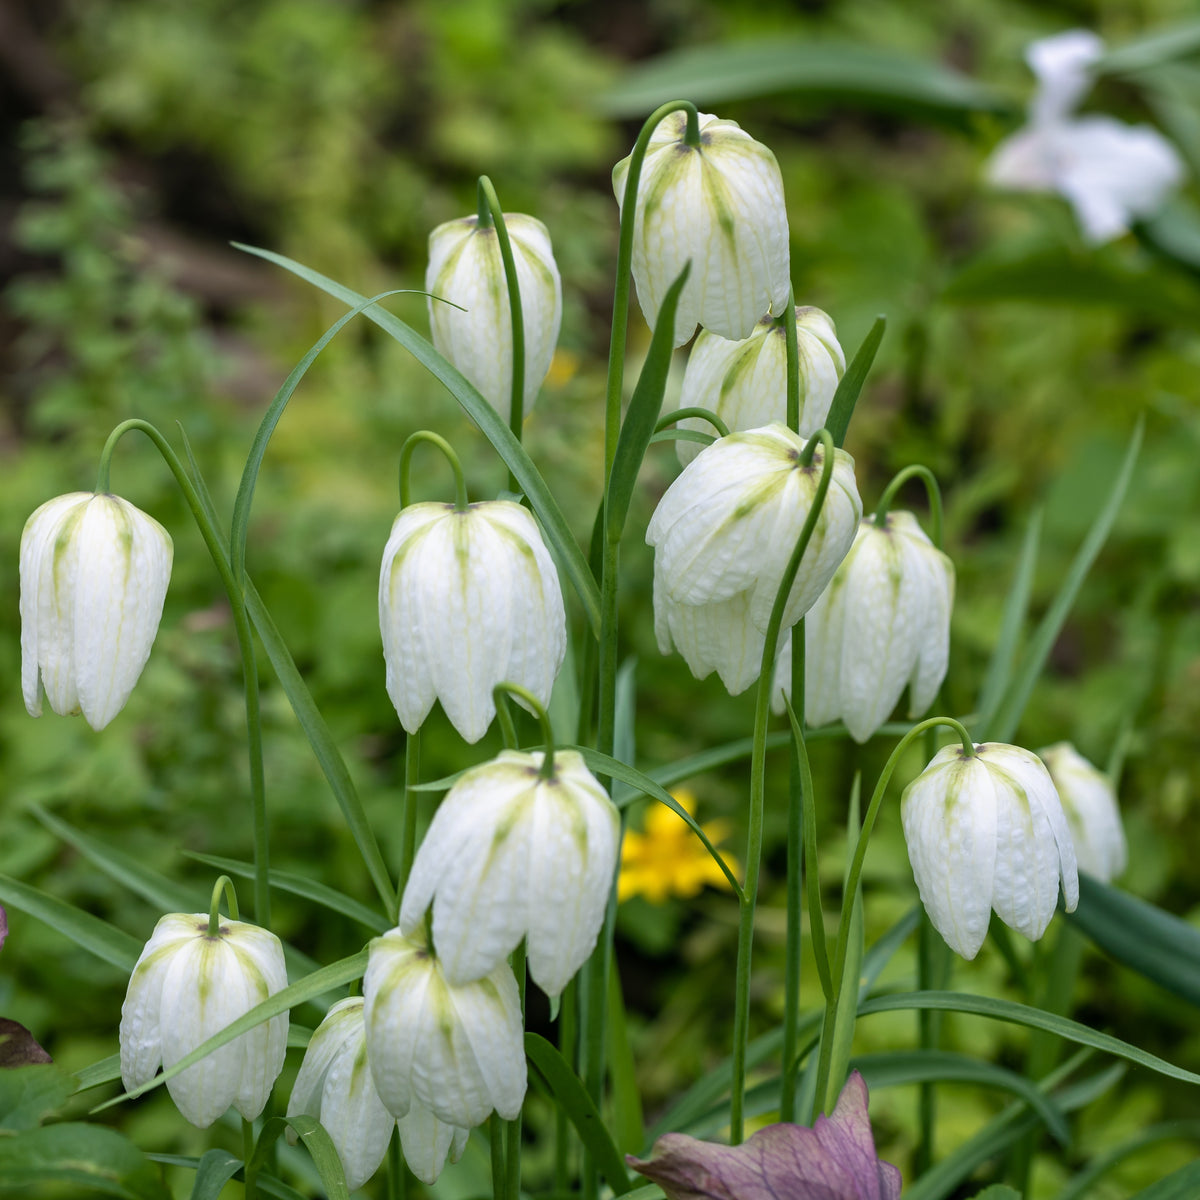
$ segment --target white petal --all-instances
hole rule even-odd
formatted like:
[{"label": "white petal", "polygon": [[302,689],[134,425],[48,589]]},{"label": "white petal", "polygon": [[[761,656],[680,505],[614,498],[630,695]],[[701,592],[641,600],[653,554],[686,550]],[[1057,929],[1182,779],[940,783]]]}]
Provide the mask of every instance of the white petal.
[{"label": "white petal", "polygon": [[440,1122],[431,1111],[418,1104],[414,1104],[407,1115],[398,1122],[403,1153],[406,1162],[413,1174],[425,1184],[432,1185],[440,1174],[448,1155],[455,1162],[461,1154],[470,1130]]},{"label": "white petal", "polygon": [[1061,800],[1072,836],[1079,869],[1107,883],[1121,874],[1127,864],[1127,848],[1115,793],[1107,777],[1077,752],[1070,743],[1062,742],[1038,752],[1050,773]]},{"label": "white petal", "polygon": [[332,1063],[356,1038],[363,1039],[361,1010],[362,998],[347,998],[332,1006],[310,1039],[290,1095],[287,1115],[306,1113],[320,1119],[326,1078]]},{"label": "white petal", "polygon": [[1091,85],[1093,77],[1092,66],[1104,53],[1104,42],[1093,32],[1077,28],[1035,41],[1026,48],[1026,59],[1038,80],[1038,90],[1030,109],[1033,119],[1039,122],[1056,121],[1066,117],[1076,106]]},{"label": "white petal", "polygon": [[371,1070],[377,1091],[386,1108],[395,1116],[404,1117],[412,1102],[412,1072],[423,1034],[421,1015],[427,1005],[427,995],[435,976],[435,966],[425,947],[402,936],[398,928],[370,942],[368,966],[363,981],[365,1033]]}]

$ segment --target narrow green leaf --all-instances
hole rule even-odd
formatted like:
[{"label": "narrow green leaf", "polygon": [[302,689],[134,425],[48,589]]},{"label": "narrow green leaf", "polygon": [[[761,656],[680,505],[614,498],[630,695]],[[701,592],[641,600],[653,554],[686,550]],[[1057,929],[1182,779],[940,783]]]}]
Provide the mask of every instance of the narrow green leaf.
[{"label": "narrow green leaf", "polygon": [[629,1037],[626,1012],[616,959],[610,963],[608,978],[607,1037],[609,1070],[612,1087],[612,1102],[617,1145],[622,1152],[635,1154],[641,1151],[644,1139],[644,1125],[640,1094],[637,1084],[633,1052]]},{"label": "narrow green leaf", "polygon": [[1091,69],[1100,74],[1116,74],[1144,70],[1175,59],[1187,57],[1200,50],[1200,20],[1193,19],[1165,28],[1154,29],[1108,52],[1092,65]]},{"label": "narrow green leaf", "polygon": [[[445,386],[489,440],[527,498],[581,602],[594,635],[600,636],[600,600],[598,587],[564,517],[546,483],[516,437],[493,408],[474,387],[432,344],[401,320],[375,305],[364,314],[403,346]],[[367,298],[317,272],[286,257],[264,249],[233,243],[236,248],[274,263],[351,306],[362,305]]]},{"label": "narrow green leaf", "polygon": [[1200,1192],[1200,1159],[1198,1159],[1135,1194],[1132,1200],[1194,1200]]},{"label": "narrow green leaf", "polygon": [[[861,881],[851,901],[846,957],[838,987],[838,1001],[832,1029],[826,1028],[822,1036],[833,1036],[828,1086],[823,1112],[832,1112],[849,1072],[849,1066],[856,1023],[864,948],[864,926]],[[857,829],[852,837],[857,838]]]},{"label": "narrow green leaf", "polygon": [[57,1112],[75,1091],[76,1080],[52,1062],[0,1069],[0,1131],[21,1131],[36,1128],[47,1117]]},{"label": "narrow green leaf", "polygon": [[1094,1183],[1115,1166],[1145,1149],[1163,1142],[1187,1140],[1200,1143],[1200,1120],[1177,1120],[1165,1122],[1147,1127],[1088,1164],[1086,1168],[1075,1175],[1060,1192],[1055,1200],[1080,1200],[1092,1187]]},{"label": "narrow green leaf", "polygon": [[886,331],[887,317],[878,315],[844,374],[835,392],[826,422],[826,426],[833,438],[835,446],[842,447],[856,405]]},{"label": "narrow green leaf", "polygon": [[1012,742],[1028,700],[1071,609],[1086,576],[1104,544],[1120,510],[1133,473],[1143,437],[1144,419],[1139,417],[1108,499],[1091,526],[1064,579],[1057,594],[1036,629],[1016,675],[1006,693],[996,717],[991,737],[998,742]]},{"label": "narrow green leaf", "polygon": [[114,1054],[104,1058],[76,1073],[76,1091],[80,1092],[121,1079],[120,1054]]},{"label": "narrow green leaf", "polygon": [[[1192,205],[1177,201],[1167,205],[1155,216],[1137,227],[1138,235],[1160,254],[1164,255],[1193,272],[1200,272],[1200,212]],[[1200,152],[1197,156],[1200,165]]]},{"label": "narrow green leaf", "polygon": [[261,1171],[268,1161],[272,1145],[289,1126],[303,1142],[316,1168],[328,1200],[349,1200],[349,1192],[340,1159],[329,1134],[315,1117],[303,1113],[290,1116],[275,1116],[264,1122],[250,1164],[251,1173]]},{"label": "narrow green leaf", "polygon": [[606,535],[610,545],[620,541],[637,478],[659,416],[674,349],[674,326],[679,297],[690,273],[690,260],[669,288],[663,299],[648,352],[621,426],[607,490]]},{"label": "narrow green leaf", "polygon": [[624,1196],[631,1188],[623,1157],[607,1131],[591,1098],[581,1082],[556,1048],[545,1039],[534,1033],[525,1033],[526,1056],[546,1082],[559,1104],[566,1112],[581,1139],[615,1194]]},{"label": "narrow green leaf", "polygon": [[869,990],[873,987],[879,976],[903,943],[918,927],[923,910],[921,905],[917,904],[902,917],[867,950],[863,960],[861,984],[859,990],[860,1001],[865,1000]]},{"label": "narrow green leaf", "polygon": [[170,1200],[159,1169],[128,1139],[113,1129],[80,1122],[67,1122],[33,1129],[0,1139],[0,1193],[29,1195],[31,1189],[41,1184],[56,1184],[74,1189],[69,1194],[98,1193],[126,1200]]},{"label": "narrow green leaf", "polygon": [[234,1177],[242,1168],[242,1161],[227,1151],[214,1148],[206,1152],[200,1159],[196,1167],[196,1174],[190,1200],[217,1200],[226,1183]]},{"label": "narrow green leaf", "polygon": [[105,921],[93,915],[6,875],[0,874],[0,901],[42,921],[80,946],[127,974],[131,972],[144,947],[135,938]]},{"label": "narrow green leaf", "polygon": [[972,1200],[1023,1200],[1021,1194],[1011,1187],[1001,1184],[995,1184],[986,1188],[975,1196]]},{"label": "narrow green leaf", "polygon": [[[272,1176],[264,1174],[258,1177],[258,1187],[261,1192],[281,1200],[311,1200],[309,1197]],[[197,1170],[201,1160],[197,1157],[152,1153],[146,1156],[152,1161],[163,1165],[193,1170]]]}]

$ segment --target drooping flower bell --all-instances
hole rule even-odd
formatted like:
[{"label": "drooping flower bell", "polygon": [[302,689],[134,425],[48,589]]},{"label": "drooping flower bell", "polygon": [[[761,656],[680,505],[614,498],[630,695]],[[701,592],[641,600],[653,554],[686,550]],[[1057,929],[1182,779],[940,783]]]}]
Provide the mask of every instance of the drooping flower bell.
[{"label": "drooping flower bell", "polygon": [[1090,763],[1068,742],[1061,742],[1038,751],[1049,772],[1059,794],[1073,839],[1079,869],[1106,883],[1121,875],[1127,863],[1127,847],[1115,792],[1107,776]]},{"label": "drooping flower bell", "polygon": [[[732,341],[704,329],[698,334],[688,359],[679,403],[680,407],[702,407],[718,415],[732,432],[786,421],[786,344],[784,327],[769,317],[761,319],[748,339]],[[845,358],[830,317],[817,307],[795,307],[800,389],[799,434],[808,438],[824,425],[837,387],[845,370]],[[680,462],[686,465],[700,452],[699,444],[680,439],[676,444]],[[678,421],[678,428],[712,432],[706,420],[691,417]]]},{"label": "drooping flower bell", "polygon": [[504,751],[494,760],[467,771],[444,798],[417,853],[398,917],[401,929],[412,936],[422,925],[428,906],[433,905],[433,936],[441,969],[448,984],[463,984],[489,974],[526,937],[529,974],[551,998],[559,994],[592,951],[602,923],[616,865],[620,821],[614,804],[576,751],[557,751],[550,777],[542,775],[544,754]]},{"label": "drooping flower bell", "polygon": [[541,703],[547,705],[566,647],[565,611],[556,569],[532,515],[515,502],[496,501],[472,504],[459,510],[453,504],[421,503],[406,506],[396,518],[383,555],[379,589],[379,613],[385,661],[387,689],[404,728],[411,734],[420,728],[435,700],[440,700],[449,720],[469,744],[481,739],[495,715],[494,686],[505,679],[527,688]]},{"label": "drooping flower bell", "polygon": [[1012,745],[985,742],[968,755],[960,743],[946,746],[905,790],[900,803],[904,833],[919,895],[932,923],[951,948],[968,960],[974,958],[986,935],[992,909],[1008,925],[1032,940],[1040,939],[1054,913],[1061,884],[1067,911],[1073,911],[1079,899],[1075,848],[1053,780],[1036,754]]},{"label": "drooping flower bell", "polygon": [[[222,1029],[288,984],[280,940],[266,929],[227,918],[220,921],[218,932],[210,937],[208,914],[168,914],[159,920],[132,973],[122,1012],[119,1037],[122,1081],[128,1091],[151,1081],[160,1067],[169,1068]],[[249,1030],[166,1082],[167,1089],[184,1117],[199,1128],[207,1128],[232,1105],[248,1121],[259,1116],[284,1063],[289,1015],[285,1012]]]},{"label": "drooping flower bell", "polygon": [[372,941],[363,985],[367,1050],[376,1089],[386,1108],[398,1117],[407,1117],[414,1104],[426,1108],[442,1123],[465,1130],[482,1123],[493,1110],[508,1121],[520,1112],[526,1088],[526,1071],[519,995],[511,968],[504,961],[482,979],[456,987],[448,983],[439,962],[419,931],[409,939],[398,927]]},{"label": "drooping flower bell", "polygon": [[[807,723],[817,726],[842,718],[855,741],[865,743],[892,712],[906,687],[910,688],[909,716],[921,716],[933,702],[947,670],[954,575],[952,560],[934,546],[911,513],[892,510],[879,527],[872,516],[861,521],[854,544],[806,618],[805,705]],[[790,672],[778,670],[783,692],[790,695]],[[782,668],[790,662],[790,640],[779,660]]]},{"label": "drooping flower bell", "polygon": [[[666,654],[674,643],[699,679],[716,669],[732,694],[745,689],[758,675],[765,634],[775,598],[819,487],[824,451],[817,446],[807,467],[800,461],[805,441],[780,423],[725,436],[703,449],[666,491],[649,524],[645,541],[655,548],[654,585],[655,628],[660,648]],[[789,628],[812,607],[851,546],[863,511],[853,473],[853,458],[835,448],[831,483],[783,611],[782,628]]]},{"label": "drooping flower bell", "polygon": [[[512,327],[506,278],[495,225],[481,226],[477,217],[467,217],[441,224],[430,233],[426,291],[453,303],[447,304],[431,298],[428,303],[433,345],[471,381],[507,423],[511,414]],[[530,216],[515,213],[504,215],[515,262],[525,334],[524,414],[530,411],[553,358],[561,323],[561,281],[546,225]]]},{"label": "drooping flower bell", "polygon": [[78,492],[57,497],[41,505],[26,522],[20,545],[20,596],[23,695],[30,715],[41,716],[41,689],[53,710],[62,715],[81,712],[95,731],[103,728],[122,710],[148,658],[156,634],[170,576],[173,549],[171,537],[156,520],[115,495]]},{"label": "drooping flower bell", "polygon": [[[632,269],[640,304],[650,326],[654,325],[666,292],[690,259],[693,266],[677,308],[674,343],[680,346],[692,336],[697,323],[727,339],[748,338],[762,315],[783,313],[790,290],[789,237],[781,174],[772,151],[746,134],[735,122],[699,113],[699,145],[690,145],[686,139],[687,119],[682,111],[663,117],[649,140],[636,200]],[[613,168],[613,184],[618,204],[623,207],[630,159],[626,157]]]}]

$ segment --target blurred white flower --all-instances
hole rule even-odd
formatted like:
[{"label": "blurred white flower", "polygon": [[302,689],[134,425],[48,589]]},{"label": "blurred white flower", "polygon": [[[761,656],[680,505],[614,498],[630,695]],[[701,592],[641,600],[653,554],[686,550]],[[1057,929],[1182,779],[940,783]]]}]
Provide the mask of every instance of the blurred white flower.
[{"label": "blurred white flower", "polygon": [[388,691],[404,728],[411,734],[420,728],[436,698],[463,739],[473,744],[483,736],[496,713],[492,690],[502,680],[520,684],[546,706],[566,650],[565,611],[556,569],[532,515],[515,502],[497,501],[472,504],[459,512],[452,504],[422,503],[409,505],[397,516],[383,555],[379,589],[379,611]]},{"label": "blurred white flower", "polygon": [[[428,300],[433,345],[467,377],[507,423],[511,413],[512,331],[507,284],[495,225],[480,227],[476,216],[440,224],[430,235],[425,290],[454,304]],[[561,325],[561,281],[546,227],[533,217],[516,213],[504,215],[516,267],[525,335],[524,414],[528,416],[552,361]]]},{"label": "blurred white flower", "polygon": [[902,794],[901,812],[905,838],[920,897],[932,923],[951,948],[968,960],[975,957],[986,935],[992,908],[1005,923],[1034,941],[1042,936],[1055,910],[1061,881],[1067,911],[1074,911],[1078,901],[1078,875],[1073,842],[1057,792],[1044,764],[1033,753],[1012,745],[993,743],[978,744],[970,757],[958,742],[942,749]]},{"label": "blurred white flower", "polygon": [[[749,338],[734,342],[704,329],[698,334],[688,359],[678,406],[704,408],[717,414],[732,432],[786,421],[786,345],[784,328],[768,317],[761,320]],[[800,402],[799,434],[807,438],[823,427],[837,387],[845,370],[845,358],[830,317],[817,307],[795,307],[799,366]],[[696,443],[681,440],[676,443],[679,460],[686,466],[703,448]],[[712,428],[703,418],[684,418],[677,427],[711,433]]]},{"label": "blurred white flower", "polygon": [[[641,307],[648,323],[654,325],[665,294],[690,259],[692,267],[677,308],[674,343],[680,346],[692,336],[697,323],[727,339],[745,339],[764,314],[784,311],[790,288],[789,237],[781,174],[772,151],[746,134],[735,122],[699,113],[700,145],[694,148],[685,141],[686,115],[676,111],[663,118],[649,140],[636,199],[632,268]],[[615,165],[612,182],[619,206],[623,206],[629,157]]]},{"label": "blurred white flower", "polygon": [[[132,973],[122,1012],[119,1036],[122,1081],[128,1091],[150,1081],[161,1067],[170,1068],[202,1043],[288,984],[280,940],[266,929],[231,919],[222,919],[217,936],[208,936],[208,914],[168,914],[159,920]],[[289,1015],[285,1012],[249,1030],[166,1082],[166,1087],[184,1117],[199,1128],[207,1128],[232,1105],[248,1121],[259,1116],[284,1063]]]},{"label": "blurred white flower", "polygon": [[441,968],[448,983],[461,985],[489,974],[526,936],[529,974],[551,998],[559,994],[591,952],[602,924],[616,865],[620,822],[617,809],[577,752],[561,750],[554,755],[552,777],[541,776],[544,754],[510,751],[465,773],[442,800],[417,854],[404,894],[398,924],[410,936],[422,926],[427,908],[433,906],[433,936]]},{"label": "blurred white flower", "polygon": [[41,505],[26,522],[20,544],[20,602],[23,694],[30,715],[41,716],[41,688],[54,712],[64,715],[81,711],[94,730],[102,729],[122,710],[148,658],[156,634],[170,575],[173,551],[171,537],[158,522],[123,499],[114,495],[77,492],[58,497]]},{"label": "blurred white flower", "polygon": [[1106,883],[1120,875],[1127,865],[1127,848],[1115,792],[1107,777],[1075,750],[1069,742],[1060,742],[1038,752],[1058,790],[1073,838],[1079,869]]},{"label": "blurred white flower", "polygon": [[1074,117],[1070,114],[1092,83],[1091,65],[1103,54],[1103,42],[1089,31],[1074,30],[1030,44],[1026,56],[1038,79],[1038,88],[1030,105],[1028,125],[1000,143],[987,164],[988,179],[997,185],[1019,191],[1057,192],[1071,204],[1087,239],[1096,244],[1122,235],[1134,219],[1155,215],[1169,192],[1180,184],[1186,171],[1174,146],[1151,125],[1131,126],[1106,115]]}]

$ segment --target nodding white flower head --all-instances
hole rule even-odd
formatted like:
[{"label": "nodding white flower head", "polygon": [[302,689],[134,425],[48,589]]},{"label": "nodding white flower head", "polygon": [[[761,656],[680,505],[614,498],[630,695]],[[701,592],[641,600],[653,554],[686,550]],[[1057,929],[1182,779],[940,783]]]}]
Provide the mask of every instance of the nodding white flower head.
[{"label": "nodding white flower head", "polygon": [[[809,725],[822,725],[841,718],[857,743],[866,742],[891,713],[907,686],[910,692],[909,716],[923,715],[933,701],[946,674],[955,577],[952,561],[932,544],[911,513],[892,510],[879,527],[872,516],[861,521],[854,544],[806,618],[805,713]],[[790,695],[790,639],[779,659],[781,692]]]},{"label": "nodding white flower head", "polygon": [[124,706],[148,658],[157,631],[169,579],[173,552],[172,539],[160,524],[128,502],[114,495],[77,492],[58,497],[41,505],[27,520],[20,544],[20,597],[23,694],[30,715],[41,716],[41,688],[52,709],[61,716],[81,711],[94,730],[103,729]]},{"label": "nodding white flower head", "polygon": [[396,518],[383,555],[379,589],[379,612],[389,693],[404,728],[411,734],[421,727],[436,698],[451,722],[469,744],[481,739],[495,715],[493,687],[504,680],[524,686],[545,706],[566,652],[565,610],[556,570],[532,515],[515,502],[496,501],[472,504],[461,511],[446,503],[409,504]]},{"label": "nodding white flower head", "polygon": [[[701,407],[717,414],[733,432],[786,421],[786,350],[785,329],[770,317],[761,319],[749,338],[734,342],[702,329],[691,350],[683,381],[679,407]],[[800,399],[799,434],[808,438],[824,425],[837,387],[845,371],[845,358],[830,317],[819,308],[795,307],[799,367]],[[698,455],[701,446],[683,439],[676,444],[680,461],[685,465]],[[678,422],[679,428],[712,432],[705,419],[688,417]]]},{"label": "nodding white flower head", "polygon": [[[507,284],[495,225],[480,226],[477,217],[466,217],[438,225],[430,235],[425,290],[453,304],[430,298],[428,305],[434,346],[482,393],[506,422],[511,414],[512,331]],[[546,225],[532,217],[515,213],[504,215],[516,267],[525,334],[524,413],[528,415],[551,364],[559,334],[562,313],[561,282]]]},{"label": "nodding white flower head", "polygon": [[1079,754],[1070,742],[1060,742],[1038,752],[1057,788],[1073,838],[1079,869],[1106,883],[1119,876],[1127,866],[1127,847],[1115,792],[1107,776]]},{"label": "nodding white flower head", "polygon": [[1037,755],[1013,745],[981,743],[969,757],[958,743],[943,748],[903,793],[901,808],[904,833],[919,894],[931,921],[950,947],[968,960],[974,958],[986,935],[992,908],[1005,923],[1034,941],[1042,936],[1055,910],[1061,881],[1067,911],[1074,911],[1078,901],[1078,879],[1074,846],[1059,797],[1048,772]]},{"label": "nodding white flower head", "polygon": [[[667,489],[647,528],[646,542],[655,548],[654,605],[656,633],[663,654],[675,644],[698,679],[716,668],[731,694],[743,690],[757,675],[766,629],[783,576],[811,508],[820,481],[824,451],[818,445],[808,466],[800,462],[805,440],[779,423],[731,434],[704,448]],[[789,628],[813,606],[853,542],[863,510],[854,479],[853,458],[836,448],[830,486],[783,611],[782,628]]]},{"label": "nodding white flower head", "polygon": [[401,929],[410,935],[420,928],[430,903],[433,907],[433,937],[442,971],[449,984],[462,984],[490,973],[526,937],[530,975],[551,998],[558,995],[590,954],[602,923],[616,865],[620,815],[578,752],[561,750],[554,754],[552,776],[542,777],[544,754],[504,751],[497,758],[465,773],[442,801],[417,854],[398,916]]},{"label": "nodding white flower head", "polygon": [[[727,339],[745,339],[765,313],[783,313],[790,289],[789,237],[781,174],[772,151],[746,134],[735,122],[699,113],[700,146],[687,145],[685,113],[676,111],[663,118],[649,140],[636,200],[632,269],[643,314],[653,327],[666,292],[690,259],[692,269],[677,306],[674,343],[679,346],[692,336],[697,323]],[[629,157],[614,167],[613,184],[618,204],[623,207]]]},{"label": "nodding white flower head", "polygon": [[1104,115],[1071,116],[1093,81],[1092,66],[1104,51],[1102,40],[1088,31],[1074,30],[1030,44],[1026,57],[1039,81],[1029,109],[1029,124],[998,144],[986,168],[990,182],[1017,191],[1057,192],[1071,204],[1088,241],[1103,244],[1125,232],[1132,220],[1155,215],[1169,193],[1182,182],[1185,172],[1180,155],[1165,137],[1149,125],[1133,126]]},{"label": "nodding white flower head", "polygon": [[[168,914],[159,920],[132,973],[122,1012],[119,1037],[122,1081],[129,1091],[151,1080],[161,1066],[168,1069],[209,1038],[288,984],[280,940],[266,929],[231,919],[222,919],[217,936],[208,936],[208,914]],[[207,1128],[232,1105],[248,1121],[259,1116],[284,1063],[288,1024],[286,1012],[249,1030],[166,1082],[166,1086],[182,1115],[197,1127]]]},{"label": "nodding white flower head", "polygon": [[502,962],[484,978],[458,987],[451,985],[420,931],[409,939],[397,928],[371,941],[364,990],[367,1048],[376,1089],[388,1110],[403,1119],[416,1104],[428,1109],[439,1122],[465,1130],[479,1124],[494,1110],[504,1119],[514,1119],[520,1111],[526,1088],[526,1070],[520,1005],[516,982],[508,963]]}]

